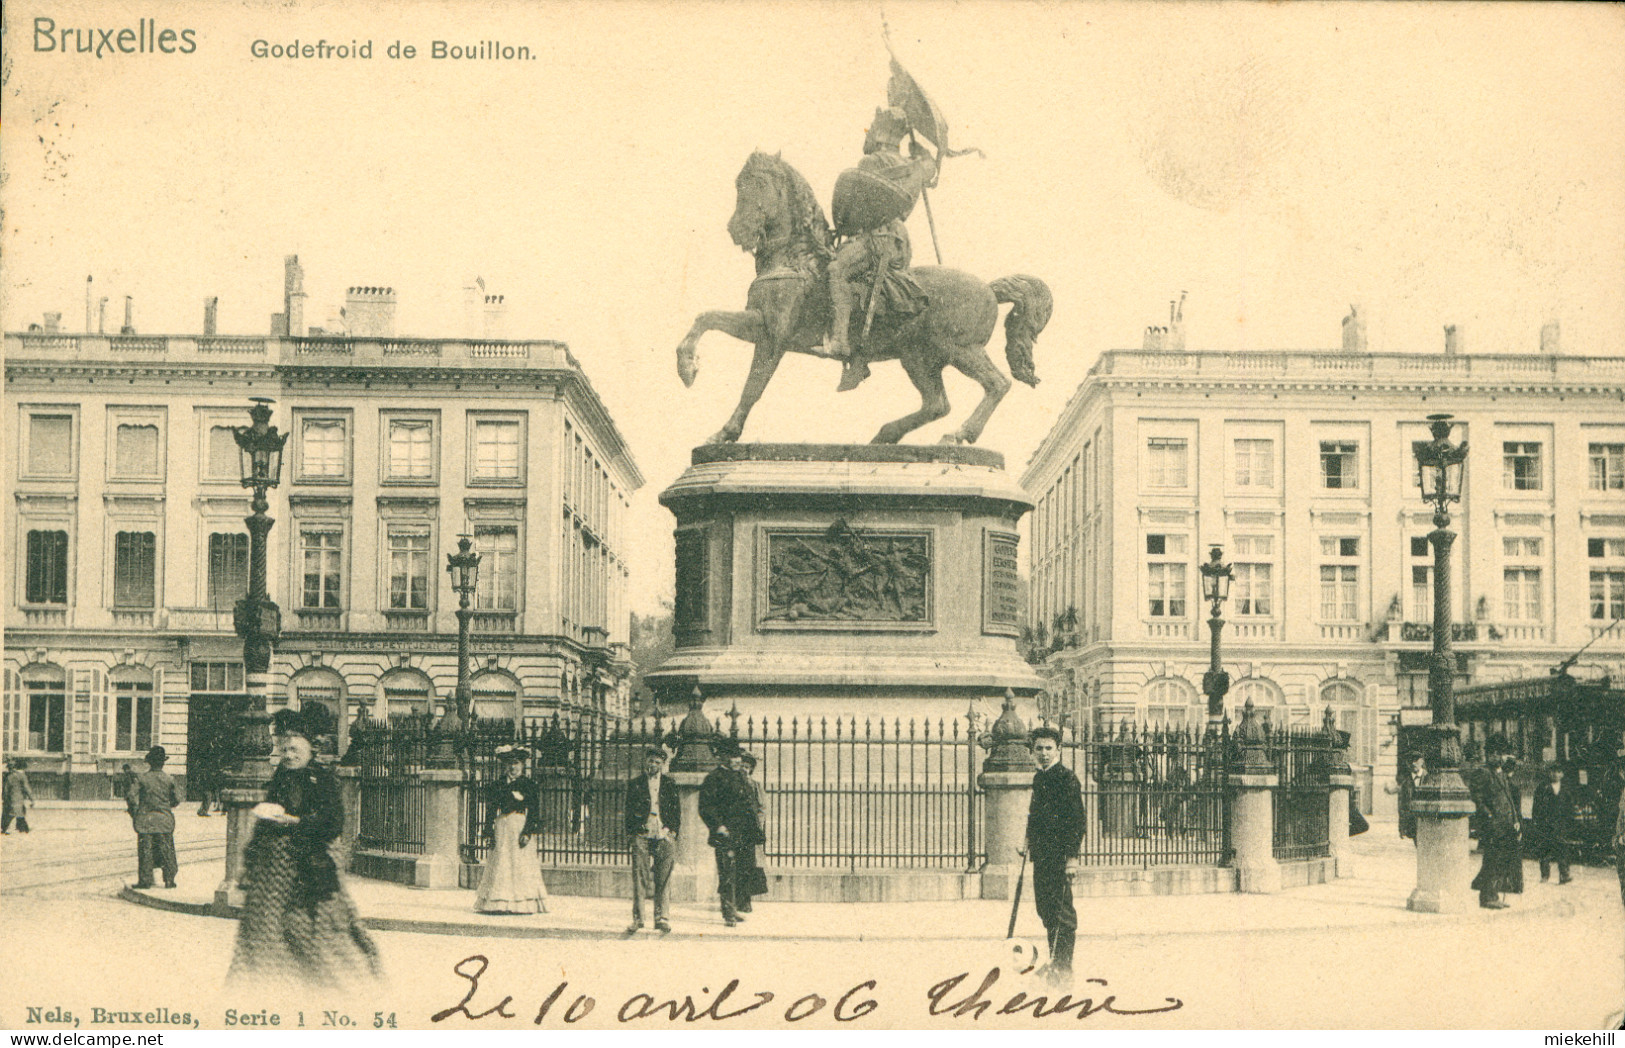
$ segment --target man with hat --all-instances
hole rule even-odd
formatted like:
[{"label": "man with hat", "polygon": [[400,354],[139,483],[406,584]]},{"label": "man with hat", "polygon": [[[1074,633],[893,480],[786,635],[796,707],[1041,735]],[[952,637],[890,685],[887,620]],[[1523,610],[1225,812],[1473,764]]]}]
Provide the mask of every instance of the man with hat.
[{"label": "man with hat", "polygon": [[757,843],[758,831],[752,791],[746,779],[736,766],[743,766],[738,744],[724,743],[719,749],[719,765],[710,772],[702,783],[699,799],[699,812],[709,831],[708,844],[714,849],[721,909],[725,925],[732,927],[743,921],[738,908],[740,889],[739,873],[753,865],[747,856]]},{"label": "man with hat", "polygon": [[1485,744],[1486,763],[1465,777],[1474,803],[1482,817],[1479,840],[1482,857],[1481,869],[1471,885],[1479,894],[1480,907],[1505,910],[1509,904],[1500,898],[1503,893],[1522,894],[1523,876],[1521,849],[1521,797],[1507,774],[1513,763],[1507,738],[1496,733]]},{"label": "man with hat", "polygon": [[151,748],[144,758],[149,770],[137,777],[126,798],[127,806],[138,837],[138,873],[137,888],[152,888],[154,866],[162,869],[165,888],[175,888],[178,866],[173,836],[175,825],[173,809],[181,803],[181,797],[174,781],[163,769],[167,759],[166,749],[160,745]]}]

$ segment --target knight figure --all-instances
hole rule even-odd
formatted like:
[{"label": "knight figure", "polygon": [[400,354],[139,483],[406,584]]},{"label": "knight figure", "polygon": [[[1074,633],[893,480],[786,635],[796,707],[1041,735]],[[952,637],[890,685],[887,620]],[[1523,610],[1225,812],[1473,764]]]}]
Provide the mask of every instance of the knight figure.
[{"label": "knight figure", "polygon": [[[831,212],[835,233],[841,239],[828,268],[832,326],[826,346],[828,354],[844,361],[838,392],[858,386],[869,374],[863,343],[876,316],[914,315],[926,306],[926,297],[910,273],[911,249],[905,221],[926,189],[936,185],[939,161],[922,143],[912,138],[909,116],[899,105],[878,108],[864,141],[864,155],[857,166],[842,173],[835,184]],[[900,148],[905,137],[911,137],[909,156],[902,155]],[[862,316],[854,316],[861,294],[866,292]],[[853,346],[853,327],[860,322],[857,345]]]}]

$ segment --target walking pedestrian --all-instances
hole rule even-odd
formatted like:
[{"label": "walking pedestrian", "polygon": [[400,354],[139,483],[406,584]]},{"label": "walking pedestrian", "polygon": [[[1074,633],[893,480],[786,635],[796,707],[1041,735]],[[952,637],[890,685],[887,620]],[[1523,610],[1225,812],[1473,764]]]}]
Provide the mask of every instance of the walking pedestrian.
[{"label": "walking pedestrian", "polygon": [[723,762],[710,772],[702,784],[699,799],[699,812],[709,831],[708,843],[714,852],[718,878],[718,891],[724,923],[730,928],[745,920],[738,911],[740,861],[742,853],[755,846],[757,834],[751,791],[742,774],[733,766],[738,760],[737,746],[728,746],[720,756]]},{"label": "walking pedestrian", "polygon": [[1412,840],[1415,845],[1417,834],[1417,818],[1414,809],[1414,800],[1417,787],[1426,776],[1426,760],[1421,754],[1414,754],[1400,771],[1398,787],[1398,831],[1401,836]]},{"label": "walking pedestrian", "polygon": [[181,795],[173,779],[163,770],[167,760],[166,748],[160,745],[151,748],[145,757],[148,770],[136,778],[126,798],[127,807],[138,839],[138,877],[135,887],[145,889],[154,887],[153,876],[155,868],[161,870],[166,890],[176,888],[178,866],[173,835],[175,824],[173,809],[181,803]]},{"label": "walking pedestrian", "polygon": [[651,747],[645,753],[643,774],[629,780],[624,809],[624,828],[631,841],[633,873],[633,898],[632,921],[626,933],[632,934],[644,928],[644,898],[652,898],[654,927],[660,933],[670,932],[667,905],[667,888],[675,862],[676,841],[681,821],[680,799],[676,785],[665,773],[667,753],[663,748]]},{"label": "walking pedestrian", "polygon": [[756,828],[756,841],[747,854],[749,861],[749,869],[740,879],[741,887],[738,893],[738,910],[748,913],[753,910],[752,899],[767,894],[767,884],[764,866],[765,858],[765,797],[761,782],[754,777],[759,759],[751,751],[741,749],[739,770],[750,790],[754,821]]},{"label": "walking pedestrian", "polygon": [[541,829],[540,792],[537,783],[523,774],[529,751],[519,746],[504,746],[495,752],[502,766],[502,778],[485,787],[486,823],[483,832],[488,851],[482,867],[475,905],[477,912],[512,914],[544,913],[547,909],[545,885],[540,872],[538,856],[529,846]]},{"label": "walking pedestrian", "polygon": [[4,775],[3,798],[3,810],[0,814],[0,833],[9,834],[14,819],[20,833],[30,833],[27,815],[28,809],[35,803],[27,773],[27,762],[21,759],[15,759],[7,762]]},{"label": "walking pedestrian", "polygon": [[1479,894],[1480,906],[1491,909],[1503,909],[1510,905],[1499,896],[1523,892],[1523,877],[1520,833],[1521,803],[1517,788],[1507,775],[1513,763],[1505,736],[1493,735],[1485,744],[1485,763],[1475,770],[1467,783],[1476,807],[1482,818],[1480,832],[1481,868],[1471,885]]},{"label": "walking pedestrian", "polygon": [[1549,881],[1553,861],[1557,864],[1560,884],[1571,883],[1570,866],[1570,851],[1574,828],[1574,789],[1564,787],[1565,771],[1559,764],[1548,768],[1547,779],[1537,790],[1533,801],[1532,826],[1542,882]]},{"label": "walking pedestrian", "polygon": [[267,787],[267,801],[255,807],[256,825],[246,853],[245,898],[228,978],[263,989],[270,984],[335,988],[364,985],[379,976],[377,951],[342,886],[328,846],[341,834],[344,814],[337,782],[330,769],[312,764],[313,749],[308,726],[298,714],[284,710],[276,721],[281,760]]},{"label": "walking pedestrian", "polygon": [[1080,783],[1072,770],[1060,763],[1060,732],[1046,725],[1032,730],[1031,752],[1038,769],[1033,779],[1026,832],[1026,852],[1032,863],[1034,904],[1046,931],[1050,959],[1043,972],[1052,983],[1064,983],[1070,978],[1077,918],[1071,891],[1071,878],[1078,869],[1078,855],[1085,829]]}]

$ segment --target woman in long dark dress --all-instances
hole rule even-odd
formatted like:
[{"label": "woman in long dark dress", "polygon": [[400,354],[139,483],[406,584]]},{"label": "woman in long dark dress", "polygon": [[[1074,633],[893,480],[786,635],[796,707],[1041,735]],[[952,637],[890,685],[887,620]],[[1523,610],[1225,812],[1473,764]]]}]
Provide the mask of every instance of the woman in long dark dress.
[{"label": "woman in long dark dress", "polygon": [[523,775],[524,763],[529,755],[522,747],[507,747],[497,752],[503,766],[503,777],[485,787],[487,820],[484,834],[489,846],[482,869],[475,905],[476,911],[490,913],[525,914],[546,912],[546,892],[535,851],[530,848],[531,839],[540,831],[540,798],[538,784]]},{"label": "woman in long dark dress", "polygon": [[332,988],[360,987],[379,976],[378,952],[339,881],[337,866],[328,848],[343,829],[343,807],[337,783],[331,770],[311,763],[313,745],[298,718],[281,718],[278,724],[281,760],[267,787],[267,801],[255,809],[257,820],[246,854],[245,899],[228,979]]}]

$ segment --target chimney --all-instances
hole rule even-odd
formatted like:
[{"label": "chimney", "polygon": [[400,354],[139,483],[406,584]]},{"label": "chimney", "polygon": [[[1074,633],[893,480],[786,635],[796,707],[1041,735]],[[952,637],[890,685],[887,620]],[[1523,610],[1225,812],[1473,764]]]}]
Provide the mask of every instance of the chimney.
[{"label": "chimney", "polygon": [[1560,322],[1554,319],[1544,324],[1540,332],[1540,353],[1550,355],[1557,355],[1561,353],[1560,338]]},{"label": "chimney", "polygon": [[136,333],[133,324],[133,296],[125,295],[125,308],[124,323],[120,331],[120,335],[133,335]]},{"label": "chimney", "polygon": [[105,328],[106,308],[109,300],[105,295],[99,299],[98,306],[97,334],[105,334]]},{"label": "chimney", "polygon": [[472,281],[464,286],[464,315],[463,336],[471,340],[481,337],[483,326],[481,314],[481,306],[485,297],[485,284],[482,278],[476,276]]},{"label": "chimney", "polygon": [[1462,352],[1464,343],[1464,334],[1457,325],[1446,325],[1444,329],[1445,339],[1444,351],[1447,356],[1456,356]]},{"label": "chimney", "polygon": [[86,281],[85,302],[85,333],[89,334],[91,330],[92,308],[92,295],[93,275],[87,275]]},{"label": "chimney", "polygon": [[344,315],[351,337],[372,338],[393,338],[395,334],[396,295],[392,287],[358,286],[348,288]]},{"label": "chimney", "polygon": [[303,310],[306,296],[303,290],[303,271],[296,255],[285,256],[285,332],[276,332],[276,320],[273,317],[273,333],[285,333],[294,337],[304,336]]},{"label": "chimney", "polygon": [[214,336],[217,332],[217,316],[218,296],[210,296],[205,299],[204,308],[203,336]]},{"label": "chimney", "polygon": [[1365,318],[1359,314],[1359,307],[1351,303],[1349,314],[1342,319],[1342,351],[1348,353],[1367,353],[1367,342]]},{"label": "chimney", "polygon": [[490,340],[506,340],[506,316],[505,295],[486,295],[484,302],[484,314],[483,337]]},{"label": "chimney", "polygon": [[46,312],[44,316],[43,332],[46,334],[60,334],[62,313],[58,312]]},{"label": "chimney", "polygon": [[1158,326],[1148,326],[1145,330],[1142,346],[1142,351],[1156,352],[1164,350],[1166,346],[1166,329]]}]

